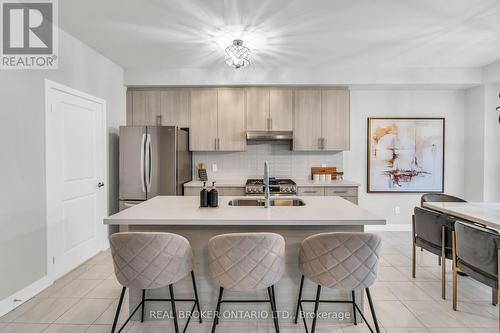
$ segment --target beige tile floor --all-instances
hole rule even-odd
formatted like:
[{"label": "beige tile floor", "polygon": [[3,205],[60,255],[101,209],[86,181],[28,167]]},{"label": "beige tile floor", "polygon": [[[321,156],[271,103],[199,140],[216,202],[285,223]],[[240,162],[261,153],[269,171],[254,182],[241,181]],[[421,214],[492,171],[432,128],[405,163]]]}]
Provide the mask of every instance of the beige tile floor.
[{"label": "beige tile floor", "polygon": [[[448,291],[448,300],[442,300],[440,296],[440,268],[437,264],[437,257],[428,253],[417,251],[418,260],[417,279],[411,279],[411,251],[410,232],[386,232],[380,233],[383,238],[382,257],[380,263],[378,281],[371,289],[383,333],[498,333],[498,308],[490,304],[491,293],[490,289],[466,277],[459,277],[459,312],[454,312],[451,308],[451,270],[449,266],[447,279]],[[30,300],[6,315],[0,318],[0,333],[77,333],[82,332],[91,333],[110,332],[111,327],[121,288],[114,276],[110,255],[108,250],[97,255]],[[174,332],[170,319],[161,322],[131,323],[123,330],[127,333]],[[222,323],[216,332],[275,332],[271,322],[256,322],[253,326],[243,325],[234,326]],[[364,325],[347,325],[337,326],[325,325],[319,322],[318,333],[355,333],[370,332]],[[210,323],[199,324],[193,321],[187,331],[197,333],[210,332]],[[281,332],[304,332],[302,325],[295,326],[285,322]],[[126,318],[128,305],[125,301],[121,317]]]}]

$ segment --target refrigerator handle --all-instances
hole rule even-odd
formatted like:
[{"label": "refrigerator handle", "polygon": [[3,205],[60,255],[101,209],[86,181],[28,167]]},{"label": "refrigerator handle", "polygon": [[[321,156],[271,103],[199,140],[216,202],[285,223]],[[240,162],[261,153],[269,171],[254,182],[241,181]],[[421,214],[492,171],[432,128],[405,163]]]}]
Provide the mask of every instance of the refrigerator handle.
[{"label": "refrigerator handle", "polygon": [[146,183],[148,193],[151,189],[152,181],[152,164],[153,166],[152,159],[152,150],[151,135],[147,133],[146,146],[146,155],[147,153],[146,160]]},{"label": "refrigerator handle", "polygon": [[144,134],[142,135],[141,144],[141,149],[140,166],[141,176],[142,192],[146,193],[145,178],[145,146],[146,134]]}]

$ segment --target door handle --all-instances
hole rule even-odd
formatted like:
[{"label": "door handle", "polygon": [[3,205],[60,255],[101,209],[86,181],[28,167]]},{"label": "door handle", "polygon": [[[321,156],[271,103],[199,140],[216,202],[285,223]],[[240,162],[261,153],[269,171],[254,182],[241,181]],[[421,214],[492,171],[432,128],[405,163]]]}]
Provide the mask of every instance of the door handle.
[{"label": "door handle", "polygon": [[146,185],[148,193],[151,189],[152,171],[152,151],[151,138],[150,134],[147,134],[146,145],[146,152],[147,156],[146,157],[146,176],[147,174],[146,181]]},{"label": "door handle", "polygon": [[142,137],[141,144],[141,148],[140,167],[141,180],[142,192],[144,193],[146,192],[145,177],[146,177],[145,172],[145,154],[146,134],[143,134]]},{"label": "door handle", "polygon": [[104,187],[104,183],[103,182],[99,182],[97,185],[97,189],[98,188]]}]

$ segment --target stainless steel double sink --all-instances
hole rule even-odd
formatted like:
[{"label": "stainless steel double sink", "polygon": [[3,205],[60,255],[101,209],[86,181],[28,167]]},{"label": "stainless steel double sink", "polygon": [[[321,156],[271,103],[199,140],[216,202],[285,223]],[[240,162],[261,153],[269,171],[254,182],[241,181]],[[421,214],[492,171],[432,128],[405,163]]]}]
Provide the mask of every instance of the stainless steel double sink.
[{"label": "stainless steel double sink", "polygon": [[[237,198],[229,201],[229,206],[250,206],[265,207],[265,198]],[[305,202],[299,198],[270,198],[270,206],[306,206]]]}]

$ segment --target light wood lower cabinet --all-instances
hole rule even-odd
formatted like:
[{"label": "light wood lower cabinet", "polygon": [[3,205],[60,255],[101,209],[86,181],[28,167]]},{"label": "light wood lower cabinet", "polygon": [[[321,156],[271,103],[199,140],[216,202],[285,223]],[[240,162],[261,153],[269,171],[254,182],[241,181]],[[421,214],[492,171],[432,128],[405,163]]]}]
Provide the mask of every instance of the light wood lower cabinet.
[{"label": "light wood lower cabinet", "polygon": [[301,187],[303,186],[297,188],[298,196],[339,196],[357,205],[358,203],[358,187],[337,187],[333,186],[319,187]]},{"label": "light wood lower cabinet", "polygon": [[[243,187],[217,187],[218,192],[220,197],[221,196],[244,196],[245,194],[245,188]],[[185,187],[184,190],[184,196],[198,196],[200,192],[202,189],[202,187]]]},{"label": "light wood lower cabinet", "polygon": [[324,188],[322,187],[298,187],[297,192],[298,196],[324,196],[325,194]]}]

